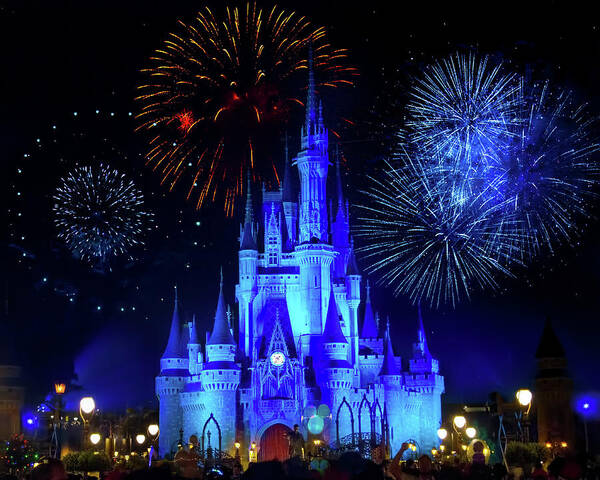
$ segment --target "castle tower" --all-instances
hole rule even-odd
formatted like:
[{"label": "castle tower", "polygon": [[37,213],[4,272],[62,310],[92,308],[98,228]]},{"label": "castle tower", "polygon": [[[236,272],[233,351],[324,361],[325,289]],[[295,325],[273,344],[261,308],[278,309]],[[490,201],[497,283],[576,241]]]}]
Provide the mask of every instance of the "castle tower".
[{"label": "castle tower", "polygon": [[187,345],[188,354],[189,358],[189,370],[191,375],[197,375],[203,362],[202,354],[200,350],[201,346],[198,333],[197,326],[196,317],[194,314],[192,320],[190,327],[189,341]]},{"label": "castle tower", "polygon": [[361,339],[375,339],[379,337],[378,329],[371,301],[370,288],[370,283],[367,279],[366,288],[366,297],[364,317],[363,323],[361,331]]},{"label": "castle tower", "polygon": [[320,335],[323,330],[331,288],[331,265],[336,255],[334,248],[328,242],[328,235],[326,197],[326,185],[329,162],[328,157],[328,133],[323,124],[322,111],[320,107],[317,115],[314,75],[312,65],[312,49],[309,53],[309,81],[306,108],[306,120],[301,133],[301,149],[296,158],[300,179],[300,202],[299,243],[295,249],[295,256],[298,262],[300,271],[300,293],[305,308],[301,313],[302,317],[293,321],[297,324],[295,330],[300,336],[302,357],[309,355],[311,336]]},{"label": "castle tower", "polygon": [[166,348],[160,360],[160,373],[155,382],[156,393],[159,400],[159,423],[160,427],[159,448],[159,454],[163,456],[168,455],[175,451],[179,436],[179,431],[183,425],[183,418],[179,395],[183,390],[189,373],[189,362],[188,353],[182,343],[182,325],[180,317],[177,289],[175,287],[175,297],[169,337]]},{"label": "castle tower", "polygon": [[[329,299],[326,320],[321,339],[322,345],[322,355],[321,368],[322,401],[330,406],[333,415],[335,416],[344,398],[348,399],[353,383],[353,366],[348,362],[349,352],[349,345],[342,331],[340,324],[340,319],[334,295],[333,289]],[[350,425],[346,425],[342,418],[340,428],[340,438],[352,432]],[[332,421],[331,440],[336,440],[335,426]]]},{"label": "castle tower", "polygon": [[444,383],[443,378],[439,373],[439,365],[438,360],[433,358],[429,350],[420,305],[418,305],[418,320],[417,341],[413,345],[413,355],[409,362],[409,373],[405,378],[405,385],[420,393],[419,398],[420,404],[418,414],[418,428],[414,426],[415,431],[419,432],[421,446],[427,450],[437,446],[438,440],[436,433],[441,423],[441,395],[444,390]]},{"label": "castle tower", "polygon": [[[230,450],[235,442],[236,424],[236,391],[240,382],[240,367],[235,363],[236,345],[227,320],[226,309],[223,292],[223,277],[221,272],[220,290],[215,317],[214,326],[206,345],[206,354],[207,360],[201,373],[201,384],[202,382],[205,422],[212,414],[222,433],[221,446],[222,450]],[[207,429],[211,431],[211,446],[218,448],[218,430],[214,422],[209,422]]]},{"label": "castle tower", "polygon": [[[21,382],[21,371],[15,350],[15,340],[10,331],[10,327],[8,322],[4,322],[2,338],[0,338],[0,438],[4,439],[8,439],[13,435],[21,433],[21,412],[24,402],[24,389]],[[3,317],[3,320],[8,320],[8,317]]]},{"label": "castle tower", "polygon": [[573,383],[568,373],[565,351],[552,326],[550,319],[547,319],[536,354],[537,366],[536,384],[534,403],[537,410],[537,419],[538,441],[542,443],[549,442],[565,442],[569,445],[574,445],[574,418],[571,404]]},{"label": "castle tower", "polygon": [[255,329],[252,305],[257,293],[257,277],[258,253],[254,223],[250,178],[248,175],[247,186],[247,192],[244,224],[241,228],[239,258],[239,284],[236,291],[239,307],[239,337],[238,339],[240,351],[250,355],[254,339],[254,333]]}]

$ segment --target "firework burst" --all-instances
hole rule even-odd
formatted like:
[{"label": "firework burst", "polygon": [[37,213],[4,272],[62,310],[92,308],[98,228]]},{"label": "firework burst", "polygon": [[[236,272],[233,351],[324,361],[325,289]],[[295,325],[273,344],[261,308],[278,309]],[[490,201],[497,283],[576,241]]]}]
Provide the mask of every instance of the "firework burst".
[{"label": "firework burst", "polygon": [[473,53],[455,55],[437,62],[425,69],[423,76],[417,80],[409,94],[407,108],[408,118],[406,124],[410,132],[412,141],[428,153],[443,159],[461,159],[471,168],[478,168],[479,162],[485,161],[486,155],[502,148],[506,139],[513,135],[510,127],[519,124],[518,110],[521,86],[517,75],[506,71],[504,65],[500,63],[495,64],[488,56],[480,57]]},{"label": "firework burst", "polygon": [[143,209],[144,203],[143,195],[125,175],[105,165],[101,165],[97,168],[85,167],[76,168],[63,177],[53,197],[54,224],[58,230],[58,235],[75,255],[90,263],[103,264],[112,257],[125,254],[132,248],[143,244],[143,234],[151,215]]},{"label": "firework burst", "polygon": [[515,232],[504,228],[497,223],[500,206],[487,206],[485,195],[464,197],[461,188],[462,181],[452,169],[447,169],[407,154],[402,149],[379,175],[369,177],[369,188],[363,192],[366,201],[359,205],[357,236],[366,240],[359,250],[367,263],[367,272],[378,274],[381,283],[393,286],[396,295],[407,294],[414,303],[425,302],[438,308],[441,303],[455,304],[465,297],[469,298],[473,290],[479,288],[498,288],[496,277],[500,274],[511,276],[510,267],[514,264]]},{"label": "firework burst", "polygon": [[570,92],[550,89],[547,81],[523,96],[522,105],[522,122],[508,146],[492,157],[486,176],[497,184],[498,190],[490,194],[490,202],[501,201],[507,209],[502,214],[512,219],[511,225],[519,229],[522,242],[519,249],[524,260],[528,260],[544,252],[554,252],[557,245],[571,244],[578,235],[583,220],[589,219],[592,200],[598,196],[596,191],[600,177],[600,166],[595,157],[600,149],[600,144],[591,135],[594,119],[588,115],[585,106],[577,103]]},{"label": "firework burst", "polygon": [[161,175],[162,182],[172,189],[179,182],[186,182],[187,198],[195,198],[197,208],[221,194],[227,214],[231,215],[236,197],[242,194],[246,172],[250,171],[254,179],[268,184],[280,182],[278,172],[268,146],[277,143],[291,110],[297,105],[303,105],[308,50],[311,45],[314,53],[314,65],[321,88],[351,85],[356,69],[345,65],[347,51],[333,49],[328,42],[325,28],[313,26],[307,18],[275,6],[270,10],[264,10],[249,2],[244,8],[226,7],[223,17],[219,18],[208,7],[200,11],[194,23],[179,22],[179,31],[171,34],[151,58],[151,67],[142,71],[146,80],[139,88],[138,100],[140,108],[138,130],[148,133],[147,163]]}]

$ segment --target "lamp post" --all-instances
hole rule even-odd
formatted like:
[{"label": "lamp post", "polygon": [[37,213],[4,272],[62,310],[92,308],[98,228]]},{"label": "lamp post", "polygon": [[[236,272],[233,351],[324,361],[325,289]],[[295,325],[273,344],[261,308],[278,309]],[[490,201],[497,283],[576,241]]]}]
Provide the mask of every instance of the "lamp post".
[{"label": "lamp post", "polygon": [[477,431],[474,427],[467,427],[465,430],[465,434],[466,434],[468,438],[472,439],[476,437]]},{"label": "lamp post", "polygon": [[518,420],[520,428],[522,435],[522,442],[529,442],[530,438],[529,431],[529,414],[531,407],[533,395],[531,391],[527,389],[521,389],[516,392],[516,397],[517,401],[521,408],[519,412]]},{"label": "lamp post", "polygon": [[96,409],[95,400],[90,396],[81,398],[80,403],[80,415],[82,419],[83,425],[83,444],[84,450],[87,446],[87,443],[89,439],[89,422],[93,415]]},{"label": "lamp post", "polygon": [[[467,422],[465,417],[462,415],[458,415],[453,418],[452,424],[454,431],[451,438],[452,442],[452,450],[457,452],[461,439],[462,431],[465,427]],[[455,445],[454,439],[454,432],[458,435],[457,436],[457,442]]]},{"label": "lamp post", "polygon": [[94,449],[94,451],[101,440],[101,435],[98,433],[92,433],[89,437],[89,439]]},{"label": "lamp post", "polygon": [[61,458],[62,436],[62,419],[63,401],[62,396],[66,391],[66,384],[62,383],[55,383],[54,386],[55,395],[53,409],[54,410],[53,415],[54,416],[52,424],[53,429],[51,441],[51,449],[50,456],[54,458]]}]

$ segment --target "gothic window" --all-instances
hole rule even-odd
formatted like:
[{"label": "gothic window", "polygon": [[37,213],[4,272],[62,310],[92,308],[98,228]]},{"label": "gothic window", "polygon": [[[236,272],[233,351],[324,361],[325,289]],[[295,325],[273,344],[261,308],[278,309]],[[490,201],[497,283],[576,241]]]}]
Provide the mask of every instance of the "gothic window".
[{"label": "gothic window", "polygon": [[261,398],[266,399],[290,399],[294,397],[293,371],[292,363],[289,357],[289,353],[279,318],[279,311],[277,308],[276,316],[266,357],[266,359],[260,362],[259,369],[261,380]]}]

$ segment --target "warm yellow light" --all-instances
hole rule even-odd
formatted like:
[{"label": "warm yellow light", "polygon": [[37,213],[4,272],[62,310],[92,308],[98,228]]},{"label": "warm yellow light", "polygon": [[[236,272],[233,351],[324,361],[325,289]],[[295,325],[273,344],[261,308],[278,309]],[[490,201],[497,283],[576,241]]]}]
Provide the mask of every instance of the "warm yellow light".
[{"label": "warm yellow light", "polygon": [[94,411],[96,407],[94,399],[91,397],[83,397],[80,401],[80,411],[86,414],[90,414]]},{"label": "warm yellow light", "polygon": [[90,436],[90,440],[93,445],[97,445],[100,441],[101,439],[101,435],[98,433],[92,433]]},{"label": "warm yellow light", "polygon": [[462,450],[466,450],[465,451],[467,450],[467,446],[465,445],[461,445]]},{"label": "warm yellow light", "polygon": [[546,448],[551,448],[552,446],[552,444],[548,442],[545,444]]},{"label": "warm yellow light", "polygon": [[412,451],[416,451],[417,449],[416,445],[412,444],[411,447],[411,449]]},{"label": "warm yellow light", "polygon": [[238,443],[237,441],[234,443],[234,447],[237,449],[239,449],[241,445],[239,441]]},{"label": "warm yellow light", "polygon": [[472,427],[467,427],[465,430],[467,437],[472,438],[470,439],[475,438],[475,437],[477,433],[476,429]]},{"label": "warm yellow light", "polygon": [[463,416],[459,415],[454,417],[453,422],[456,428],[461,429],[465,427],[466,423],[466,418]]},{"label": "warm yellow light", "polygon": [[159,426],[156,424],[153,424],[149,425],[147,430],[150,436],[154,437],[154,436],[158,435],[159,431]]},{"label": "warm yellow light", "polygon": [[65,393],[66,389],[66,385],[63,383],[56,383],[54,384],[55,392],[57,395],[61,395]]},{"label": "warm yellow light", "polygon": [[567,448],[568,445],[567,442],[563,442],[565,441],[561,442],[561,447],[563,448]]},{"label": "warm yellow light", "polygon": [[437,455],[438,452],[437,451],[434,447],[431,451],[431,452],[433,456]]},{"label": "warm yellow light", "polygon": [[114,452],[114,457],[118,457],[119,456],[119,452],[117,451]]},{"label": "warm yellow light", "polygon": [[484,448],[483,453],[486,457],[490,455],[490,451],[489,448],[485,447],[487,448]]},{"label": "warm yellow light", "polygon": [[520,389],[520,390],[516,392],[516,397],[518,401],[521,406],[529,406],[532,400],[532,393],[530,390],[526,389]]},{"label": "warm yellow light", "polygon": [[254,450],[256,448],[256,444],[257,443],[253,442],[251,444],[251,449]]},{"label": "warm yellow light", "polygon": [[442,440],[446,439],[448,435],[448,431],[444,428],[440,428],[439,430],[438,428],[437,434],[440,440]]},{"label": "warm yellow light", "polygon": [[135,438],[137,443],[140,445],[141,445],[145,442],[146,438],[144,434],[137,434]]},{"label": "warm yellow light", "polygon": [[440,447],[439,447],[441,452],[444,452],[445,451],[445,447],[444,445],[440,445]]},{"label": "warm yellow light", "polygon": [[321,444],[321,440],[319,439],[315,439],[314,442],[315,445],[317,446]]}]

